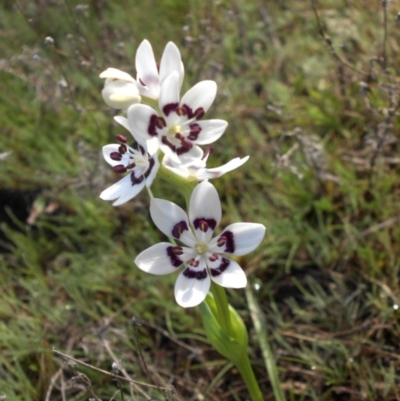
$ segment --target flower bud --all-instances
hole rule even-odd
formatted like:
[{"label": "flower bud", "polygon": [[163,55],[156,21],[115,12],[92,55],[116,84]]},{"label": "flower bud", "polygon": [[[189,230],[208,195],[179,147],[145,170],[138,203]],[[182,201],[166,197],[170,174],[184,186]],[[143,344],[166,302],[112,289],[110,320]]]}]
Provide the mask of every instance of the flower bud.
[{"label": "flower bud", "polygon": [[133,104],[140,103],[141,98],[135,79],[128,74],[117,69],[109,68],[100,74],[100,78],[105,79],[105,84],[102,92],[102,96],[107,105],[116,109],[126,109]]}]

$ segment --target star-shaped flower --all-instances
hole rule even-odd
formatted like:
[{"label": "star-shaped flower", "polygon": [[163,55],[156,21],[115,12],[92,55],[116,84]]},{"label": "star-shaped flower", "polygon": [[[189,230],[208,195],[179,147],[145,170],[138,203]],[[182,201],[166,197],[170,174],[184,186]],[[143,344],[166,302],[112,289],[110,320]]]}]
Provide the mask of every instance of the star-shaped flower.
[{"label": "star-shaped flower", "polygon": [[141,270],[157,275],[163,275],[171,273],[183,267],[175,286],[175,297],[178,304],[184,307],[191,307],[200,304],[205,298],[210,288],[211,279],[217,284],[229,288],[244,288],[247,283],[246,275],[238,263],[225,255],[244,255],[254,250],[261,242],[265,233],[265,226],[255,223],[238,223],[232,224],[225,228],[221,234],[212,239],[213,234],[221,219],[221,205],[217,191],[210,182],[205,181],[196,186],[190,199],[189,216],[177,205],[164,199],[152,199],[150,207],[151,217],[158,228],[166,235],[182,242],[184,246],[163,242],[155,245],[142,252],[136,257],[135,262]]},{"label": "star-shaped flower", "polygon": [[151,107],[143,104],[135,104],[130,107],[127,113],[130,129],[145,140],[153,138],[158,138],[159,149],[177,163],[190,164],[194,160],[202,157],[204,151],[197,145],[206,145],[212,143],[221,137],[228,125],[226,121],[217,119],[207,120],[201,120],[205,113],[210,107],[216,97],[217,86],[214,81],[203,81],[198,83],[185,94],[181,100],[179,94],[180,90],[178,73],[174,71],[166,78],[161,87],[159,107],[163,115],[159,115],[157,111]]},{"label": "star-shaped flower", "polygon": [[122,143],[118,144],[110,144],[103,147],[103,155],[106,161],[112,166],[114,171],[118,173],[124,173],[128,172],[130,173],[100,194],[100,198],[104,200],[116,200],[112,205],[118,206],[128,201],[137,195],[145,186],[150,187],[157,173],[159,167],[159,163],[156,155],[150,156],[147,152],[146,147],[139,144],[137,150],[127,144],[127,138],[122,135],[117,135],[117,139]]}]

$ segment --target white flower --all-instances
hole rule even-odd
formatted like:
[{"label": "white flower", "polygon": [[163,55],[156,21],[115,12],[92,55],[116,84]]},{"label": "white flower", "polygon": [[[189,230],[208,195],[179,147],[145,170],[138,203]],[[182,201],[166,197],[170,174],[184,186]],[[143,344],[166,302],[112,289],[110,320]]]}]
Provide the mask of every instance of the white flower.
[{"label": "white flower", "polygon": [[206,168],[206,164],[209,154],[201,159],[194,160],[192,164],[188,165],[184,165],[176,163],[171,159],[165,156],[162,163],[165,167],[174,173],[186,179],[195,179],[199,181],[202,181],[210,179],[217,178],[239,167],[245,163],[249,159],[249,155],[243,158],[235,158],[223,165],[215,168],[210,169]]},{"label": "white flower", "polygon": [[186,93],[181,100],[179,94],[180,90],[178,73],[174,71],[166,78],[161,87],[159,106],[163,116],[159,116],[156,110],[149,106],[141,104],[132,105],[128,110],[127,115],[131,131],[145,140],[157,137],[160,150],[176,163],[189,164],[203,156],[203,150],[197,145],[206,145],[212,143],[221,137],[228,125],[226,121],[217,119],[200,121],[213,102],[216,96],[217,86],[214,81],[203,81],[197,84]]},{"label": "white flower", "polygon": [[182,242],[185,246],[175,245],[165,242],[154,245],[141,253],[136,257],[135,262],[139,268],[146,272],[158,275],[164,275],[174,272],[183,266],[175,285],[175,297],[178,304],[184,307],[191,307],[199,304],[206,298],[212,279],[216,284],[229,288],[244,288],[247,283],[246,275],[240,266],[233,260],[224,256],[225,254],[236,255],[244,255],[254,250],[261,242],[265,233],[265,226],[255,223],[237,223],[229,225],[221,234],[212,239],[213,234],[221,219],[221,205],[217,191],[210,182],[204,181],[195,187],[190,200],[189,217],[180,207],[173,203],[162,199],[152,199],[150,209],[151,217],[158,228],[166,235]]},{"label": "white flower", "polygon": [[106,161],[112,166],[114,171],[118,173],[124,173],[128,172],[130,173],[100,194],[100,198],[104,200],[116,200],[112,205],[118,206],[128,201],[137,195],[145,186],[150,187],[157,173],[159,167],[159,163],[156,155],[149,156],[144,146],[139,144],[137,150],[127,144],[127,138],[121,135],[117,135],[117,139],[122,143],[118,144],[110,144],[103,147],[103,155]]},{"label": "white flower", "polygon": [[178,48],[173,42],[169,42],[165,47],[159,66],[157,65],[151,45],[148,40],[143,40],[137,49],[135,63],[136,63],[137,79],[138,87],[141,95],[156,100],[159,98],[160,92],[160,88],[165,79],[173,72],[176,71],[178,75],[178,81],[179,89],[181,88],[184,76],[184,67],[182,62],[180,52]]},{"label": "white flower", "polygon": [[126,109],[133,104],[140,103],[141,97],[135,79],[128,74],[115,68],[109,68],[100,74],[100,78],[105,79],[105,84],[102,92],[102,96],[107,105],[116,109]]}]

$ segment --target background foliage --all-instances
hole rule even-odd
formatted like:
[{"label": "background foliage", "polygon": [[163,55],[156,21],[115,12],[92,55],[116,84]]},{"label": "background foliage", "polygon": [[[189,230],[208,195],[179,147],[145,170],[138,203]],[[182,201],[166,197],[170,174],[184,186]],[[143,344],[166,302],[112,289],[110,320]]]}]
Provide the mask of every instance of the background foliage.
[{"label": "background foliage", "polygon": [[[101,157],[101,146],[111,142],[121,128],[111,123],[114,112],[103,103],[100,94],[102,83],[97,75],[107,67],[119,68],[134,75],[134,54],[144,37],[150,40],[158,57],[169,39],[180,47],[186,70],[184,91],[202,79],[215,79],[219,85],[218,97],[209,114],[229,121],[227,132],[216,145],[211,165],[220,165],[234,157],[252,155],[247,165],[214,182],[225,204],[223,226],[238,220],[261,222],[267,226],[267,236],[259,249],[242,262],[263,315],[263,322],[279,368],[279,375],[287,400],[400,400],[399,321],[400,208],[399,163],[399,28],[395,3],[367,0],[356,2],[322,0],[315,4],[309,1],[284,2],[244,1],[89,1],[84,4],[74,0],[1,1],[0,22],[0,220],[0,396],[12,400],[50,400],[123,399],[118,390],[125,392],[125,399],[244,400],[247,394],[237,372],[207,345],[196,309],[183,310],[174,303],[172,290],[175,277],[161,278],[144,274],[132,264],[136,254],[160,239],[160,234],[149,220],[147,193],[116,209],[97,196],[117,179]],[[153,383],[140,361],[140,348],[153,379],[162,386],[174,385],[175,395],[147,387],[134,387],[88,368],[65,361],[51,351],[55,348],[108,372],[114,360],[134,379]],[[274,399],[243,291],[233,291],[228,295],[249,326],[253,363],[266,399]],[[183,202],[165,183],[157,180],[153,187],[155,195]],[[143,325],[131,325],[132,315]]]}]

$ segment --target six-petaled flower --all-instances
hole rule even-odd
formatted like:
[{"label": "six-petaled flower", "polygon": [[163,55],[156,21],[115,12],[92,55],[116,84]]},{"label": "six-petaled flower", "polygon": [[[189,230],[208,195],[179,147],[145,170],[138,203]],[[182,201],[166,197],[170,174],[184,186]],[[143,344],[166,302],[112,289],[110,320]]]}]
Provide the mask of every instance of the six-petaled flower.
[{"label": "six-petaled flower", "polygon": [[244,255],[254,250],[261,242],[265,233],[265,226],[255,223],[238,223],[232,224],[225,228],[221,234],[214,238],[212,237],[221,219],[221,206],[217,191],[211,183],[204,181],[196,186],[191,196],[188,215],[177,205],[164,199],[152,199],[150,207],[151,216],[156,226],[166,235],[179,241],[184,245],[177,245],[165,242],[154,245],[141,253],[136,257],[135,262],[141,270],[157,275],[163,275],[171,273],[183,268],[179,275],[175,285],[175,297],[178,304],[184,307],[191,307],[200,304],[205,298],[210,288],[211,280],[217,284],[229,288],[241,288],[246,286],[247,280],[245,273],[236,261],[227,255]]},{"label": "six-petaled flower", "polygon": [[203,150],[197,145],[206,145],[212,143],[221,137],[228,125],[226,121],[218,119],[206,120],[201,120],[215,99],[217,87],[215,81],[202,81],[190,89],[180,101],[179,88],[179,75],[175,70],[166,78],[161,87],[159,102],[159,107],[161,111],[161,115],[150,106],[142,104],[134,104],[128,110],[127,115],[131,130],[144,140],[157,138],[159,147],[164,154],[177,163],[184,164],[189,164],[203,156]]}]

